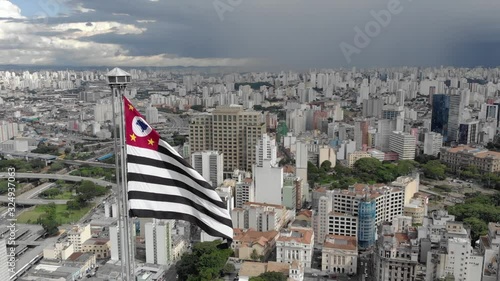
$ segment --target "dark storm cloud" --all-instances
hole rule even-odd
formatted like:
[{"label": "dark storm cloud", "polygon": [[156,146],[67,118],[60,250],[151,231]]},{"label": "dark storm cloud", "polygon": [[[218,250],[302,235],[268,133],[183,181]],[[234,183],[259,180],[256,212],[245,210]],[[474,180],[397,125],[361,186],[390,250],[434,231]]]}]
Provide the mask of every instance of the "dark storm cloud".
[{"label": "dark storm cloud", "polygon": [[257,58],[265,62],[264,67],[276,66],[290,68],[357,66],[442,65],[461,65],[466,66],[498,64],[498,40],[500,33],[498,18],[500,7],[496,1],[482,0],[400,1],[401,12],[392,16],[387,26],[383,26],[366,47],[360,48],[358,53],[351,55],[350,64],[339,46],[342,42],[355,46],[356,26],[362,30],[375,19],[371,13],[387,9],[389,2],[398,0],[309,0],[244,0],[221,17],[214,7],[214,1],[228,4],[229,0],[161,0],[156,2],[147,0],[88,0],[82,1],[70,0],[68,6],[94,10],[83,12],[75,12],[67,17],[48,18],[48,24],[81,23],[118,22],[146,29],[140,34],[123,34],[109,33],[80,37],[79,41],[118,44],[132,56],[151,56],[165,54],[181,57],[202,58]]}]

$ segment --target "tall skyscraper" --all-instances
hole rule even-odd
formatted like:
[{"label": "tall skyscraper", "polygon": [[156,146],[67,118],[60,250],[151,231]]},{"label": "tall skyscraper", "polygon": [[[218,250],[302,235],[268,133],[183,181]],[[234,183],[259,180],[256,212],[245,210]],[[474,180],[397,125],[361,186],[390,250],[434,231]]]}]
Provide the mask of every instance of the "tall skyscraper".
[{"label": "tall skyscraper", "polygon": [[431,131],[441,134],[443,137],[444,142],[448,142],[448,123],[450,104],[450,96],[442,94],[438,94],[433,96],[432,108]]},{"label": "tall skyscraper", "polygon": [[152,222],[145,224],[145,236],[146,258],[146,263],[156,264],[163,265],[168,265],[172,260],[172,225],[173,221],[169,220],[156,220],[156,219]]},{"label": "tall skyscraper", "polygon": [[189,141],[192,152],[198,152],[203,151],[212,150],[213,145],[212,136],[213,132],[212,127],[212,115],[208,114],[199,114],[201,115],[196,115],[190,120],[189,129]]},{"label": "tall skyscraper", "polygon": [[459,95],[452,95],[448,97],[450,101],[449,106],[448,129],[448,137],[447,141],[457,141],[458,136],[459,122],[461,121],[460,118],[462,111],[461,100],[461,96]]},{"label": "tall skyscraper", "polygon": [[367,148],[368,147],[369,137],[368,130],[369,124],[367,120],[356,120],[355,123],[354,132],[354,136],[356,144],[356,150],[362,150]]},{"label": "tall skyscraper", "polygon": [[191,162],[193,169],[197,171],[206,180],[211,183],[213,187],[217,187],[223,183],[223,154],[216,151],[204,151],[202,152],[196,152],[191,155]]}]

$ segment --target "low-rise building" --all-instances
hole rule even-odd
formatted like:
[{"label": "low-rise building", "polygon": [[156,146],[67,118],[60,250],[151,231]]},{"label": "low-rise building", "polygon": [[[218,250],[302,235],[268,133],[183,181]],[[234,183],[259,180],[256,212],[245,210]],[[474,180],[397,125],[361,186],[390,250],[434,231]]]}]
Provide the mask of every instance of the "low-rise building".
[{"label": "low-rise building", "polygon": [[252,229],[245,230],[241,229],[234,229],[234,236],[233,243],[230,245],[235,253],[235,257],[245,260],[251,260],[255,258],[266,257],[270,254],[276,245],[276,241],[280,233],[274,230],[265,232],[256,231]]},{"label": "low-rise building", "polygon": [[283,205],[279,205],[251,202],[246,202],[242,208],[234,208],[231,213],[234,228],[248,229],[251,228],[260,231],[269,231],[274,230],[278,231],[286,224],[293,219],[294,213],[288,210]]},{"label": "low-rise building", "polygon": [[337,235],[328,235],[326,238],[322,248],[322,271],[336,273],[357,274],[357,264],[358,250],[356,237]]},{"label": "low-rise building", "polygon": [[293,228],[289,230],[283,230],[280,234],[280,236],[277,240],[276,245],[276,258],[278,262],[292,263],[294,261],[298,261],[302,267],[307,268],[311,268],[314,242],[314,233],[312,229],[307,229]]},{"label": "low-rise building", "polygon": [[65,241],[67,242],[57,242],[48,246],[47,247],[43,249],[43,255],[44,259],[55,260],[63,260],[67,259],[70,255],[74,253],[74,249],[73,244],[70,244],[72,243]]},{"label": "low-rise building", "polygon": [[440,160],[444,163],[455,172],[459,169],[462,169],[470,165],[476,166],[480,172],[489,173],[500,172],[500,152],[490,151],[486,149],[482,148],[477,148],[464,145],[461,145],[453,148],[447,147],[441,148]]},{"label": "low-rise building", "polygon": [[109,239],[95,238],[91,238],[84,242],[82,246],[82,252],[86,252],[95,254],[97,260],[98,259],[106,259],[110,258],[110,253],[111,243]]},{"label": "low-rise building", "polygon": [[240,270],[238,274],[238,281],[249,281],[251,277],[256,277],[264,273],[269,272],[279,272],[288,277],[288,281],[304,281],[304,268],[296,261],[292,262],[291,264],[287,263],[273,262],[264,263],[258,262],[247,262],[242,263]]}]

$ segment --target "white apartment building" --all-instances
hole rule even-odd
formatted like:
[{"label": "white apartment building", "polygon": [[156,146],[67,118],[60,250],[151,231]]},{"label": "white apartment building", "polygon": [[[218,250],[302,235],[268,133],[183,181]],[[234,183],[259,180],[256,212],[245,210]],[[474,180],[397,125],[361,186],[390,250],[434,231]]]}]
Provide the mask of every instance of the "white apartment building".
[{"label": "white apartment building", "polygon": [[86,241],[91,238],[91,231],[90,224],[86,224],[88,225],[74,225],[68,233],[67,238],[68,236],[68,240],[72,245],[73,243],[74,251],[77,252],[81,252],[82,250],[82,244]]},{"label": "white apartment building", "polygon": [[[345,190],[338,189],[326,191],[326,196],[319,197],[317,219],[315,219],[315,229],[318,237],[315,242],[321,244],[327,234],[339,233],[340,229],[340,216],[338,217],[339,221],[339,229],[336,229],[335,220],[333,220],[333,225],[329,224],[330,218],[330,212],[341,214],[348,214],[351,228],[349,230],[345,229],[344,233],[353,231],[352,227],[354,222],[352,217],[357,217],[360,202],[366,197],[375,200],[376,214],[375,221],[377,225],[385,221],[390,222],[396,217],[402,215],[404,209],[405,189],[400,187],[388,186],[381,184],[374,185],[357,184]],[[347,217],[344,217],[344,222],[347,223]],[[355,221],[357,227],[360,221]],[[345,223],[344,227],[348,226]],[[330,232],[331,229],[335,232]]]},{"label": "white apartment building", "polygon": [[145,116],[148,123],[153,124],[158,123],[159,121],[158,114],[158,110],[157,108],[150,105],[146,108],[146,111]]},{"label": "white apartment building", "polygon": [[314,246],[314,231],[311,229],[295,229],[293,228],[289,230],[285,230],[280,233],[280,236],[276,242],[276,254],[277,262],[290,263],[290,264],[295,261],[299,262],[303,268],[311,268]]},{"label": "white apartment building", "polygon": [[233,228],[247,229],[251,228],[263,232],[274,230],[278,231],[293,219],[294,213],[288,210],[284,206],[278,205],[267,204],[252,202],[246,202],[242,208],[234,208],[231,213],[233,224]]},{"label": "white apartment building", "polygon": [[70,255],[74,253],[74,245],[69,242],[57,242],[48,246],[43,249],[43,256],[45,259],[54,260],[66,260]]},{"label": "white apartment building", "polygon": [[322,263],[321,267],[322,271],[332,273],[355,274],[357,273],[357,264],[358,250],[356,237],[351,236],[333,235],[328,235],[323,243],[322,252]]},{"label": "white apartment building", "polygon": [[255,156],[256,156],[255,162],[258,167],[262,167],[263,165],[263,160],[271,160],[271,164],[275,165],[276,164],[277,156],[277,148],[275,139],[273,139],[267,134],[263,134],[261,138],[256,146],[256,152]]},{"label": "white apartment building", "polygon": [[172,232],[173,220],[156,220],[156,219],[151,222],[145,224],[145,236],[146,258],[146,263],[156,264],[163,265],[167,265],[172,262]]},{"label": "white apartment building", "polygon": [[109,227],[109,234],[111,245],[110,249],[111,255],[111,260],[115,261],[119,261],[121,258],[121,237],[120,233],[119,228],[117,225],[113,225]]},{"label": "white apartment building", "polygon": [[403,132],[395,131],[391,133],[389,140],[389,146],[390,150],[396,152],[399,156],[399,160],[414,160],[415,158],[416,143],[416,139],[413,135]]},{"label": "white apartment building", "polygon": [[426,281],[432,281],[449,276],[453,276],[455,281],[474,281],[481,280],[483,264],[483,257],[477,249],[473,249],[469,238],[448,238],[445,244],[445,247],[437,250],[432,250],[427,253],[427,260]]},{"label": "white apartment building", "polygon": [[273,204],[278,205],[282,205],[283,181],[284,177],[283,172],[283,167],[279,167],[277,164],[273,165],[269,159],[264,159],[262,167],[254,165],[253,170],[253,183],[255,187],[255,202]]},{"label": "white apartment building", "polygon": [[246,173],[244,177],[240,176],[236,178],[235,189],[235,208],[242,208],[244,203],[251,202],[255,202],[255,187],[253,183],[253,180],[250,173]]},{"label": "white apartment building", "polygon": [[443,137],[441,134],[433,132],[429,132],[425,134],[424,145],[424,154],[429,155],[437,156],[440,151],[442,147],[443,141]]},{"label": "white apartment building", "polygon": [[358,225],[358,217],[345,213],[334,212],[330,212],[328,218],[328,235],[337,235],[357,237]]},{"label": "white apartment building", "polygon": [[18,135],[18,131],[19,125],[16,123],[9,122],[5,121],[1,120],[3,121],[0,121],[0,142],[3,142],[9,140],[14,137]]},{"label": "white apartment building", "polygon": [[496,281],[500,279],[500,263],[499,259],[500,255],[500,223],[489,222],[488,227],[488,234],[480,237],[479,246],[480,252],[484,257],[484,261],[482,271],[482,281]]},{"label": "white apartment building", "polygon": [[203,151],[201,152],[196,152],[191,155],[191,164],[194,170],[195,170],[207,181],[212,184],[214,188],[222,184],[223,180],[223,154],[217,151]]}]

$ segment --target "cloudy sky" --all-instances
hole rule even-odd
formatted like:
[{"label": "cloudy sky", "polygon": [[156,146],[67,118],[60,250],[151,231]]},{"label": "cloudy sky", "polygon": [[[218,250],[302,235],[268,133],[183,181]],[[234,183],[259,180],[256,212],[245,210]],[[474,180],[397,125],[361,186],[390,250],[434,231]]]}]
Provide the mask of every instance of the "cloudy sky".
[{"label": "cloudy sky", "polygon": [[[247,66],[266,68],[298,68],[303,69],[315,67],[429,66],[449,65],[458,66],[500,66],[500,5],[497,0],[400,0],[396,11],[384,25],[374,24],[373,13],[385,10],[399,0],[0,0],[0,64],[78,66]],[[360,44],[355,29],[364,30],[368,26],[372,36]]]}]

